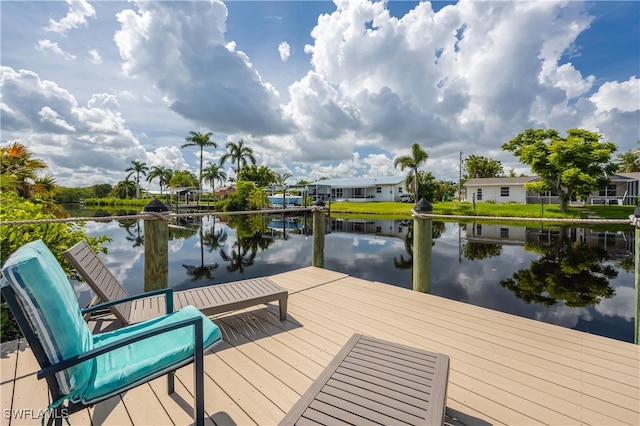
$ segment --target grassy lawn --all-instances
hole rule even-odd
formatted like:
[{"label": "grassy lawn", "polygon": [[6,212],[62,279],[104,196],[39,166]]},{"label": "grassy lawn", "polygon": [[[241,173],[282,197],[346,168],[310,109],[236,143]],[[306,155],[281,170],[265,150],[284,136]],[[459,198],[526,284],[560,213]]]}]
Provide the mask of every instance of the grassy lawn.
[{"label": "grassy lawn", "polygon": [[629,215],[633,214],[636,206],[619,206],[611,205],[613,206],[597,205],[588,205],[584,207],[594,214],[602,218],[613,219],[628,219]]},{"label": "grassy lawn", "polygon": [[[559,211],[559,205],[521,204],[512,203],[506,204],[476,203],[475,210],[472,203],[448,202],[433,202],[433,214],[494,217],[553,218],[575,218],[579,219],[588,217],[588,211],[575,207],[570,207],[568,212],[564,214]],[[372,215],[381,218],[400,218],[405,217],[410,218],[413,203],[383,202],[356,203],[351,202],[339,202],[331,204],[331,213],[339,215],[351,215],[355,216]],[[603,218],[616,219],[626,219],[634,210],[635,206],[585,206],[591,212]]]}]

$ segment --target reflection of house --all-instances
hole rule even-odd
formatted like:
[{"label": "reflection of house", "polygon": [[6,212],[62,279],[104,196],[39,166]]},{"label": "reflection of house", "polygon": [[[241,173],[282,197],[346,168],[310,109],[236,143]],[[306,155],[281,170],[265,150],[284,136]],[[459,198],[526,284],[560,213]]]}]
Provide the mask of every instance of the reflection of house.
[{"label": "reflection of house", "polygon": [[377,235],[401,238],[405,238],[409,229],[410,221],[404,220],[381,220],[347,219],[339,219],[331,218],[331,232],[345,232],[352,233],[373,234]]},{"label": "reflection of house", "polygon": [[[520,226],[512,226],[501,224],[485,224],[473,223],[466,226],[466,241],[482,243],[498,243],[504,245],[523,245],[530,243],[545,246],[553,246],[560,238],[560,228],[527,228]],[[604,231],[586,228],[571,228],[566,229],[568,240],[573,243],[580,242],[592,247],[599,247],[605,249],[613,259],[627,257],[634,252],[634,242],[633,231],[625,232],[618,232]]]},{"label": "reflection of house", "polygon": [[467,235],[466,236],[467,241],[487,243],[495,243],[515,245],[524,245],[527,240],[527,233],[526,228],[519,226],[512,226],[501,224],[480,224],[474,223],[472,224],[468,224],[466,228]]},{"label": "reflection of house", "polygon": [[395,201],[402,195],[408,192],[405,186],[405,177],[399,176],[394,176],[390,177],[362,178],[323,180],[312,183],[308,185],[309,194],[315,200],[319,199],[325,201],[329,200],[334,201],[341,201],[345,200],[352,201]]},{"label": "reflection of house", "polygon": [[[465,183],[466,201],[484,202],[489,201],[497,203],[514,202],[528,204],[559,204],[559,197],[552,191],[547,191],[543,193],[525,191],[524,184],[539,180],[537,176],[519,177],[473,178]],[[640,173],[618,173],[610,176],[610,184],[606,187],[594,192],[584,201],[588,204],[597,204],[636,205],[640,191],[639,185]]]}]

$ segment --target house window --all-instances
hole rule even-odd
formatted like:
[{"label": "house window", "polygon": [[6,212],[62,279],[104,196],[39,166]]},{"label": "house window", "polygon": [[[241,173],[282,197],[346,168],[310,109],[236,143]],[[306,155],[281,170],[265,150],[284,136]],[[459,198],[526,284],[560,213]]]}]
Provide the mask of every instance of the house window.
[{"label": "house window", "polygon": [[609,185],[605,188],[600,190],[599,193],[600,196],[616,196],[616,185]]},{"label": "house window", "polygon": [[480,201],[481,201],[483,196],[482,189],[483,188],[478,188],[477,191],[477,195],[476,199]]},{"label": "house window", "polygon": [[503,197],[509,197],[509,187],[501,187],[500,190],[500,196]]},{"label": "house window", "polygon": [[376,226],[376,233],[381,233],[382,231],[382,227],[380,226]]},{"label": "house window", "polygon": [[337,188],[335,191],[335,198],[342,198],[343,196],[343,189],[341,188]]},{"label": "house window", "polygon": [[500,237],[504,239],[508,239],[509,237],[509,229],[507,228],[500,228]]},{"label": "house window", "polygon": [[476,235],[481,236],[482,234],[482,226],[481,224],[477,224],[476,227]]},{"label": "house window", "polygon": [[380,187],[376,187],[376,192],[377,194],[381,194],[382,190],[382,188]]},{"label": "house window", "polygon": [[398,193],[401,194],[403,193],[402,187],[399,187],[398,189]]}]

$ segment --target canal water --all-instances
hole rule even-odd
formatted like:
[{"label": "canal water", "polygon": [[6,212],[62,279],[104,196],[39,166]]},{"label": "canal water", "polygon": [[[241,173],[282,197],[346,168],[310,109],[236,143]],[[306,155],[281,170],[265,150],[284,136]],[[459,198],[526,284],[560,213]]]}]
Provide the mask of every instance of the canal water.
[{"label": "canal water", "polygon": [[[497,224],[434,222],[430,293],[439,296],[557,325],[633,343],[635,327],[633,229],[613,230],[540,226],[530,228]],[[210,216],[181,219],[170,226],[169,257],[169,284],[176,290],[274,274],[312,265],[311,219],[257,216],[246,218],[235,216],[226,219]],[[327,223],[325,246],[325,267],[357,277],[412,289],[412,220],[342,220],[330,218]],[[144,222],[135,219],[126,221],[86,222],[89,236],[108,235],[114,240],[106,245],[109,254],[101,255],[105,263],[131,294],[144,292]],[[93,296],[85,284],[74,283],[81,303],[87,302]]]}]

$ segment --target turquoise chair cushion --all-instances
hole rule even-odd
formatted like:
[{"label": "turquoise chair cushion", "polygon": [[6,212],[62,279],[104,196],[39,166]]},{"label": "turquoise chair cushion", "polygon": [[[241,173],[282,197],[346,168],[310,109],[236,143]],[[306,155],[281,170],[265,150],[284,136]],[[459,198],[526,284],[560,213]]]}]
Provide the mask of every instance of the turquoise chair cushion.
[{"label": "turquoise chair cushion", "polygon": [[[183,327],[178,329],[151,337],[111,351],[96,358],[95,368],[93,379],[82,396],[82,402],[86,404],[119,393],[123,390],[145,382],[145,378],[154,374],[160,374],[171,371],[191,360],[194,352],[194,327]],[[145,333],[159,327],[195,317],[201,317],[203,324],[203,345],[206,349],[222,341],[220,329],[209,319],[193,306],[187,306],[174,313],[135,324],[113,331],[94,336],[93,347],[98,348],[126,337]]]},{"label": "turquoise chair cushion", "polygon": [[[64,271],[52,253],[42,241],[38,240],[21,247],[10,256],[2,267],[2,285],[10,285],[20,300],[51,364],[93,349],[93,337],[81,314],[76,296]],[[57,378],[61,394],[72,396],[85,387],[90,380],[93,368],[93,362],[85,362],[58,373]]]}]

